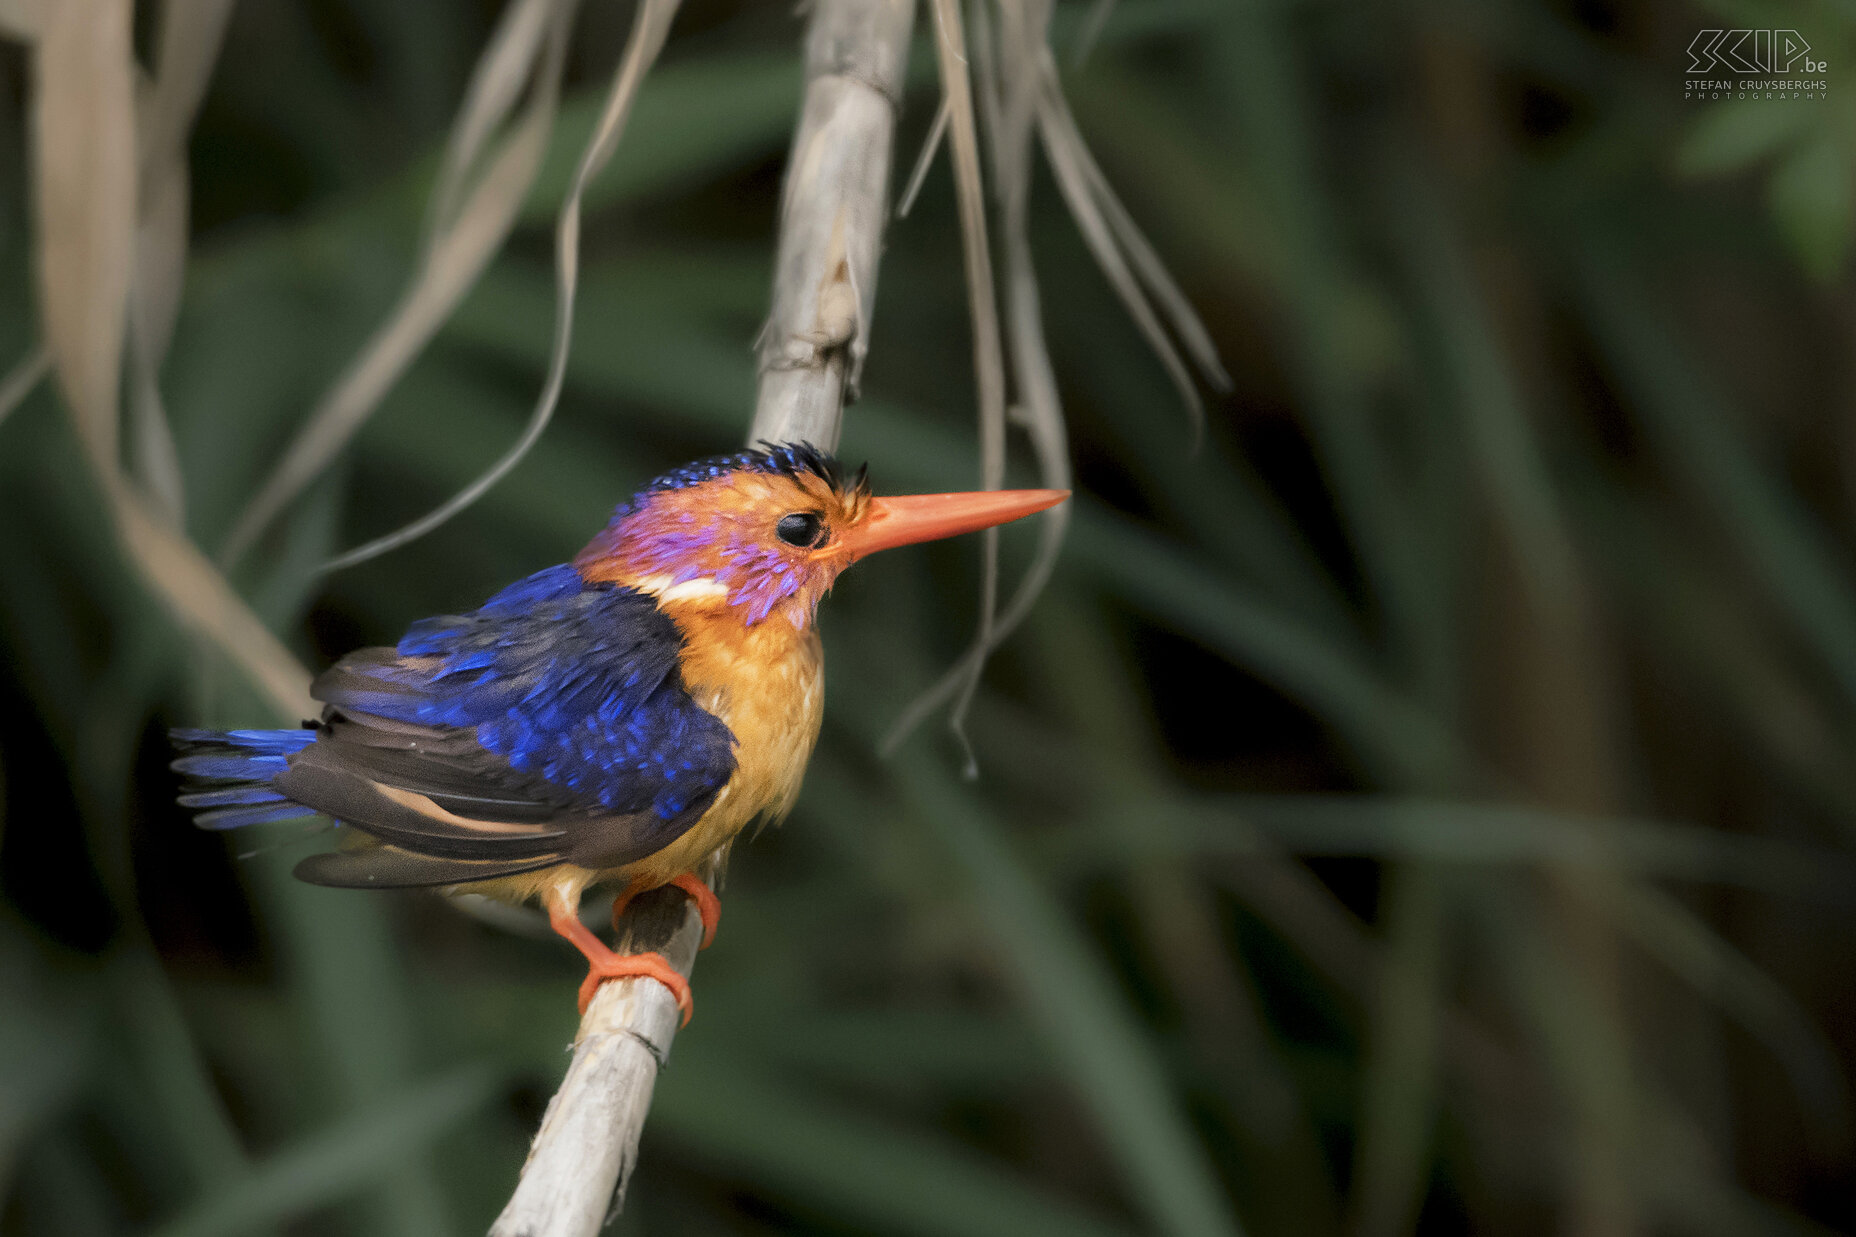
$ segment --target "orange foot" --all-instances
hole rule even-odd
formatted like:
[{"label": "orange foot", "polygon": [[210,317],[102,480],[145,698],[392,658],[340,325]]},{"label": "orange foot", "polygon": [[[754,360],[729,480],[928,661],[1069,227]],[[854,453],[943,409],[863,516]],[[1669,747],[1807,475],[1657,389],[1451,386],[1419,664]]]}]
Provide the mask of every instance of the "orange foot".
[{"label": "orange foot", "polygon": [[694,1009],[688,982],[662,955],[654,952],[626,955],[616,954],[588,930],[582,922],[558,898],[550,897],[548,906],[551,928],[581,951],[589,963],[589,971],[579,990],[578,1007],[583,1016],[597,988],[608,979],[632,977],[649,977],[657,980],[669,989],[682,1013],[682,1025],[687,1025]]},{"label": "orange foot", "polygon": [[[685,873],[666,883],[683,890],[695,904],[705,932],[700,948],[705,949],[711,944],[719,925],[720,909],[719,900],[710,887],[692,873]],[[629,886],[615,899],[612,915],[615,928],[632,898],[645,890]]]}]

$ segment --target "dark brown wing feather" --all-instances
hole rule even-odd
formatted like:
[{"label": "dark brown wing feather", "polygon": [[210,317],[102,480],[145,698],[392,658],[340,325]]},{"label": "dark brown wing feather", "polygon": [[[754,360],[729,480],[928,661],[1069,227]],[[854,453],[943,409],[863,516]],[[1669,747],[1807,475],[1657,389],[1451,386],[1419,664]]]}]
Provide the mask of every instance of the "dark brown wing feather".
[{"label": "dark brown wing feather", "polygon": [[411,801],[392,795],[378,782],[345,764],[337,745],[317,743],[301,752],[272,784],[295,802],[306,804],[338,820],[353,823],[375,837],[430,856],[471,860],[525,860],[560,852],[568,831],[558,825],[469,819],[444,812],[435,801],[409,788]]},{"label": "dark brown wing feather", "polygon": [[342,888],[407,888],[441,886],[483,881],[554,866],[562,860],[555,854],[518,862],[474,861],[418,854],[390,845],[336,850],[306,857],[294,868],[294,876],[311,884]]},{"label": "dark brown wing feather", "polygon": [[500,761],[489,759],[468,733],[366,716],[352,718],[332,711],[314,748],[306,749],[376,781],[432,798],[438,805],[455,814],[488,820],[542,823],[559,815],[569,804],[540,778],[521,778]]}]

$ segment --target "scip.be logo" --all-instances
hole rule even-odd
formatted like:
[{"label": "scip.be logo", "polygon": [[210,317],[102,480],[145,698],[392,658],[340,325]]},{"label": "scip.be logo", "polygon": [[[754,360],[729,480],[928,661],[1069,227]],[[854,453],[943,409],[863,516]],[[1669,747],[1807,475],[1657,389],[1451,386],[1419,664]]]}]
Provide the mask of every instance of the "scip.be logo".
[{"label": "scip.be logo", "polygon": [[1699,32],[1687,49],[1690,57],[1689,74],[1710,73],[1717,68],[1740,74],[1804,72],[1819,73],[1826,71],[1826,62],[1809,58],[1810,46],[1795,29],[1706,29]]}]

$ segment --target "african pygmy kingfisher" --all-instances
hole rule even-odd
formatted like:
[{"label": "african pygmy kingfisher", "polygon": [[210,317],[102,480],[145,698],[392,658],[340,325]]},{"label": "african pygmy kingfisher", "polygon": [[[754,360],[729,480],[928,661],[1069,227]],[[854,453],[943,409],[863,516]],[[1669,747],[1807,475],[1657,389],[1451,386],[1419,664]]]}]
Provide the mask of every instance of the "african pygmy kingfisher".
[{"label": "african pygmy kingfisher", "polygon": [[661,475],[632,497],[571,563],[548,568],[502,590],[473,612],[417,621],[394,647],[356,650],[313,681],[311,695],[325,705],[320,720],[296,730],[174,731],[183,753],[173,767],[193,780],[180,801],[204,828],[223,829],[321,812],[356,831],[352,844],[302,860],[294,874],[310,883],[351,888],[434,887],[519,902],[540,899],[554,928],[588,958],[581,1010],[604,979],[645,974],[668,985],[688,1019],[688,983],[659,954],[616,955],[580,922],[577,907],[589,886],[620,883],[614,919],[634,894],[671,883],[695,899],[709,942],[719,914],[715,896],[693,871],[758,818],[777,820],[791,810],[822,722],[822,652],[814,621],[817,605],[846,566],[878,550],[975,531],[1055,506],[1068,492],[1036,489],[873,498],[865,479],[809,445],[771,446],[696,462]]}]

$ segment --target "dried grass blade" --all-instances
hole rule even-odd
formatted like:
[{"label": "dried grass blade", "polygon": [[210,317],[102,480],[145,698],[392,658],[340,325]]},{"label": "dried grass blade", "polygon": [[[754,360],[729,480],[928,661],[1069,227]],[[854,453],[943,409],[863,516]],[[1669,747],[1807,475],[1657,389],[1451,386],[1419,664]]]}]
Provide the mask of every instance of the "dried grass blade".
[{"label": "dried grass blade", "polygon": [[184,481],[172,432],[159,392],[158,375],[177,317],[186,265],[190,198],[186,139],[209,80],[231,11],[231,0],[172,0],[161,7],[155,79],[142,94],[138,111],[140,172],[134,270],[129,300],[128,351],[132,458],[135,474],[168,522],[179,528],[184,514]]},{"label": "dried grass blade", "polygon": [[469,176],[493,134],[511,113],[543,50],[543,40],[577,0],[512,0],[502,15],[473,72],[448,142],[429,208],[428,235],[435,237],[452,223]]},{"label": "dried grass blade", "polygon": [[[986,98],[998,195],[1002,205],[1002,243],[1006,264],[1005,293],[1012,372],[1019,399],[1014,411],[1031,438],[1044,487],[1070,489],[1066,426],[1043,331],[1038,287],[1030,249],[1028,219],[1031,138],[1035,117],[1036,76],[1023,74],[1024,62],[1043,47],[1051,8],[1044,2],[1003,11],[1002,63],[1012,67],[1001,79],[982,22],[975,29],[975,61],[982,69],[981,97]],[[1066,503],[1043,516],[1036,555],[1005,609],[944,675],[906,709],[880,745],[885,753],[892,752],[917,725],[951,699],[950,725],[961,731],[986,658],[1029,612],[1052,573],[1068,527],[1070,511]]]},{"label": "dried grass blade", "polygon": [[[1042,329],[1040,300],[1027,237],[1008,244],[1007,277],[1007,305],[1011,326],[1010,341],[1021,400],[1015,407],[1019,424],[1027,431],[1039,467],[1040,483],[1045,488],[1070,489],[1072,485],[1066,425]],[[1050,578],[1070,523],[1071,507],[1067,502],[1041,516],[1038,547],[1009,604],[998,615],[991,642],[978,656],[984,657],[1023,621]]]},{"label": "dried grass blade", "polygon": [[138,115],[140,185],[136,245],[136,266],[130,304],[130,329],[140,349],[156,366],[166,354],[179,306],[187,256],[189,188],[186,142],[214,66],[231,10],[231,0],[172,0],[162,6],[156,76],[141,97]]},{"label": "dried grass blade", "polygon": [[26,354],[0,381],[0,423],[4,421],[26,398],[43,378],[51,371],[51,356],[43,343],[36,343]]},{"label": "dried grass blade", "polygon": [[236,521],[219,559],[236,563],[277,515],[318,475],[354,435],[474,283],[511,230],[542,161],[557,109],[571,7],[565,2],[556,8],[543,63],[538,67],[529,104],[448,225],[430,239],[416,276],[391,316],[316,407],[271,476]]},{"label": "dried grass blade", "polygon": [[272,706],[279,718],[292,721],[318,716],[321,706],[308,695],[309,672],[263,623],[196,546],[151,510],[120,473],[99,473],[126,556],[144,576],[158,598],[184,628],[220,649]]},{"label": "dried grass blade", "polygon": [[969,78],[962,15],[957,0],[933,0],[937,55],[945,103],[949,113],[949,142],[954,171],[973,329],[976,378],[979,399],[982,483],[989,489],[1003,485],[1005,462],[1005,377],[1002,342],[988,236],[978,134],[972,87]]},{"label": "dried grass blade", "polygon": [[[878,750],[885,756],[892,754],[916,727],[950,701],[954,701],[952,724],[962,727],[986,659],[1023,621],[1049,581],[1069,529],[1071,508],[1067,502],[1040,516],[1039,538],[1032,562],[984,640],[977,639],[936,682],[910,703],[882,740]],[[1032,441],[1044,488],[1071,489],[1066,430],[1041,332],[1041,320],[1028,327],[1020,320],[1038,315],[1035,275],[1008,262],[1008,311],[1012,316],[1014,368],[1026,401],[1015,408]]]},{"label": "dried grass blade", "polygon": [[1129,265],[1091,185],[1085,165],[1088,157],[1078,133],[1065,126],[1060,93],[1048,85],[1040,98],[1039,119],[1046,153],[1060,190],[1092,254],[1145,339],[1163,365],[1187,409],[1195,433],[1203,433],[1204,409],[1191,375]]},{"label": "dried grass blade", "polygon": [[1055,62],[1046,51],[1041,66],[1047,100],[1053,110],[1055,122],[1065,130],[1082,171],[1105,218],[1133,268],[1172,325],[1174,331],[1205,379],[1222,393],[1233,385],[1206,327],[1152,245],[1119,198],[1088,147],[1063,94]]},{"label": "dried grass blade", "polygon": [[910,213],[935,156],[944,138],[951,113],[948,103],[944,98],[937,110],[936,114],[897,206],[895,214],[899,218],[905,218]]},{"label": "dried grass blade", "polygon": [[[160,151],[144,148],[135,240],[135,263],[129,301],[129,332],[153,368],[166,354],[178,313],[187,257],[190,190],[183,144]],[[145,98],[143,133],[163,126],[151,117],[159,108],[158,90]]]},{"label": "dried grass blade", "polygon": [[317,708],[306,692],[309,676],[189,541],[153,514],[122,473],[119,464],[118,386],[133,258],[137,170],[130,9],[126,0],[63,0],[49,8],[37,52],[34,116],[42,316],[46,346],[129,561],[142,573],[159,598],[186,627],[219,645],[286,717],[308,716]]},{"label": "dried grass blade", "polygon": [[[944,98],[949,112],[949,135],[971,312],[978,393],[982,486],[988,489],[999,489],[1004,481],[1006,420],[1003,348],[988,238],[977,126],[960,7],[957,0],[933,0],[937,56]],[[999,530],[990,528],[984,535],[980,615],[973,648],[982,649],[991,641],[997,607],[999,560]],[[965,751],[969,776],[978,771],[961,721],[951,718],[949,727]]]},{"label": "dried grass blade", "polygon": [[0,35],[19,41],[30,41],[37,38],[44,23],[44,11],[48,0],[0,0]]},{"label": "dried grass blade", "polygon": [[626,48],[598,124],[576,170],[574,181],[560,216],[556,236],[557,292],[554,342],[544,386],[520,439],[487,471],[435,510],[386,536],[375,539],[328,562],[324,570],[334,570],[368,560],[424,535],[473,503],[521,461],[545,429],[559,400],[571,344],[573,307],[577,288],[581,201],[588,183],[607,164],[623,132],[624,124],[643,79],[662,48],[681,0],[641,0]]},{"label": "dried grass blade", "polygon": [[1079,68],[1085,63],[1096,45],[1116,5],[1117,0],[1095,0],[1075,38],[1071,58],[1072,67]]},{"label": "dried grass blade", "polygon": [[184,151],[185,140],[205,94],[233,5],[233,0],[168,0],[160,6],[161,29],[158,47],[157,76],[140,131],[147,156],[159,156]]},{"label": "dried grass blade", "polygon": [[[995,50],[992,23],[987,19],[988,5],[975,2],[974,7],[975,20],[970,33],[968,76],[981,129],[987,138],[985,152],[993,162],[988,174],[992,176],[991,189],[996,200],[1003,202],[1010,183],[1003,166],[1016,152],[1015,131],[1004,124],[1000,85],[999,56]],[[1020,11],[1017,4],[998,9],[1001,26]],[[1033,0],[1042,9],[1048,7],[1039,0]],[[1009,34],[1002,33],[1000,37],[1009,41]]]},{"label": "dried grass blade", "polygon": [[[1030,437],[1044,487],[1056,489],[1071,488],[1065,419],[1044,335],[1039,290],[1030,244],[1029,205],[1032,172],[1031,149],[1036,111],[1036,79],[1029,71],[1046,52],[1051,9],[1048,0],[1032,0],[1002,10],[1002,75],[989,95],[999,138],[995,145],[1002,210],[1002,237],[1006,266],[1007,335],[1018,398],[1016,418]],[[998,617],[989,651],[1024,619],[1051,574],[1069,522],[1070,507],[1066,504],[1051,511],[1042,519],[1038,551],[1008,606]],[[977,670],[955,714],[963,715],[977,677]]]},{"label": "dried grass blade", "polygon": [[136,146],[130,4],[125,0],[61,0],[45,9],[36,56],[33,121],[41,319],[60,385],[88,451],[101,468],[115,470],[119,453],[118,387],[135,232]]},{"label": "dried grass blade", "polygon": [[185,487],[178,451],[157,382],[158,362],[141,343],[137,332],[132,328],[127,356],[129,372],[129,452],[131,472],[163,519],[176,528],[184,527]]}]

